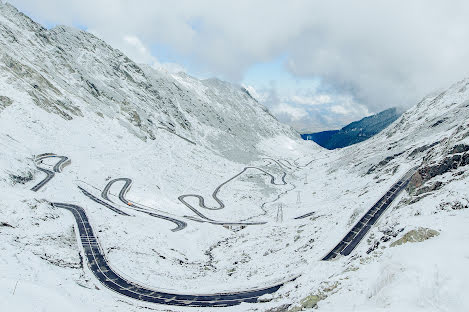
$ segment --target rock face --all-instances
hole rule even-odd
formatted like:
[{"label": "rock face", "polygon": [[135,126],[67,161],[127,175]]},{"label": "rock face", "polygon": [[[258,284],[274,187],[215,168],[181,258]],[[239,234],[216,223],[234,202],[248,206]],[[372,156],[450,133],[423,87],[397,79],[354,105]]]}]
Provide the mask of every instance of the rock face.
[{"label": "rock face", "polygon": [[451,155],[445,158],[442,162],[435,165],[427,166],[424,167],[419,170],[418,173],[422,178],[423,181],[427,181],[434,177],[445,173],[453,169],[457,169],[458,168],[469,164],[469,154],[465,153],[461,155]]},{"label": "rock face", "polygon": [[5,96],[0,96],[0,112],[5,108],[11,105],[14,102],[11,99]]},{"label": "rock face", "polygon": [[[32,104],[68,120],[94,115],[117,120],[142,140],[155,139],[157,129],[165,129],[190,139],[228,156],[252,151],[260,140],[281,135],[296,139],[300,137],[289,127],[278,122],[270,113],[239,86],[214,79],[199,80],[184,74],[171,74],[143,65],[136,64],[121,52],[113,48],[90,33],[63,26],[47,29],[36,23],[10,5],[0,3],[0,70],[2,74],[0,81],[23,93],[24,98],[28,98]],[[0,109],[6,102],[0,99]]]},{"label": "rock face", "polygon": [[431,94],[422,99],[419,103],[401,115],[395,122],[378,134],[367,140],[351,147],[343,148],[344,157],[340,159],[341,165],[350,164],[352,168],[359,168],[363,175],[373,175],[377,181],[385,174],[393,174],[411,166],[420,166],[419,170],[412,180],[407,190],[416,189],[437,176],[450,171],[458,171],[463,167],[467,165],[469,144],[469,123],[467,117],[469,113],[469,79],[464,79],[454,84],[443,92]]},{"label": "rock face", "polygon": [[[469,164],[469,145],[459,144],[452,147],[450,151],[446,155],[446,157],[436,163],[429,165],[423,165],[413,176],[407,188],[411,193],[433,178],[441,175]],[[442,184],[441,182],[437,182],[432,185],[420,189],[415,193],[417,195],[438,189]]]},{"label": "rock face", "polygon": [[402,237],[389,245],[392,247],[398,246],[409,242],[421,242],[431,238],[439,235],[439,232],[435,230],[426,228],[419,227],[418,229],[409,231]]}]

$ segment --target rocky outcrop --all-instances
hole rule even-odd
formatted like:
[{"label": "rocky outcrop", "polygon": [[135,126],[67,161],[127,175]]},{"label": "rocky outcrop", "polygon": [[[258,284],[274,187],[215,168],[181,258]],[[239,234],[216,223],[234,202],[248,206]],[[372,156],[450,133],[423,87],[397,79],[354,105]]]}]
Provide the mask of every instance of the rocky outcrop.
[{"label": "rocky outcrop", "polygon": [[454,210],[468,209],[469,207],[469,206],[467,203],[463,203],[460,201],[454,201],[446,202],[446,201],[440,204],[440,209],[443,210],[449,211]]},{"label": "rocky outcrop", "polygon": [[403,154],[405,152],[400,152],[390,156],[389,156],[384,159],[377,164],[370,167],[368,171],[367,170],[367,174],[371,174],[372,173],[379,168],[383,167],[397,157]]},{"label": "rocky outcrop", "polygon": [[10,174],[10,178],[13,184],[25,184],[33,179],[33,176],[31,172],[27,172],[27,173],[20,175]]},{"label": "rocky outcrop", "polygon": [[278,307],[272,308],[271,308],[265,311],[266,312],[288,312],[288,308],[292,305],[290,304],[284,304]]},{"label": "rocky outcrop", "polygon": [[247,160],[255,159],[256,148],[261,141],[279,136],[286,136],[292,139],[300,139],[298,133],[289,127],[280,123],[241,86],[215,79],[199,80],[183,73],[173,74],[155,69],[148,65],[137,64],[121,52],[90,33],[65,26],[58,26],[51,29],[46,29],[25,16],[12,6],[0,2],[0,71],[4,74],[0,78],[21,94],[15,101],[34,104],[50,113],[56,114],[67,120],[97,115],[103,118],[116,120],[131,133],[142,140],[155,139],[159,129],[166,129],[177,136],[181,136],[234,160],[242,153]]},{"label": "rocky outcrop", "polygon": [[440,189],[443,184],[441,181],[436,181],[436,182],[426,186],[420,187],[420,188],[416,190],[415,195],[419,196],[420,195],[428,193]]},{"label": "rocky outcrop", "polygon": [[459,144],[452,147],[448,153],[448,156],[438,163],[421,167],[412,177],[407,189],[409,193],[416,195],[436,190],[442,186],[442,184],[437,182],[420,190],[416,190],[428,181],[435,177],[469,164],[469,145]]},{"label": "rocky outcrop", "polygon": [[11,225],[6,222],[0,222],[0,227],[8,227],[13,228],[15,227]]},{"label": "rocky outcrop", "polygon": [[420,242],[424,241],[428,239],[439,235],[438,231],[432,229],[419,227],[418,229],[412,230],[408,232],[402,237],[396,241],[392,243],[391,243],[390,247],[393,247],[401,245],[410,242]]},{"label": "rocky outcrop", "polygon": [[322,300],[326,299],[330,295],[337,291],[339,284],[338,282],[330,283],[326,282],[322,284],[319,290],[316,294],[312,294],[306,297],[301,300],[300,305],[295,306],[288,310],[288,312],[297,312],[302,311],[306,309],[316,308],[318,303]]},{"label": "rocky outcrop", "polygon": [[5,96],[0,96],[0,112],[5,108],[11,105],[14,102],[11,99]]},{"label": "rocky outcrop", "polygon": [[450,151],[449,154],[452,154],[465,153],[469,151],[469,145],[462,144],[458,144],[454,146],[453,147]]},{"label": "rocky outcrop", "polygon": [[469,164],[469,152],[464,154],[459,154],[450,156],[445,158],[441,163],[434,165],[424,167],[418,170],[418,174],[422,177],[423,182],[427,181],[434,177],[438,176],[462,166],[465,166]]},{"label": "rocky outcrop", "polygon": [[413,157],[435,146],[439,143],[441,143],[438,141],[431,144],[424,145],[420,147],[414,149],[409,155],[409,157]]},{"label": "rocky outcrop", "polygon": [[83,115],[79,108],[73,105],[71,100],[66,97],[56,86],[43,75],[31,67],[15,59],[8,54],[4,54],[0,59],[0,69],[5,72],[8,72],[12,77],[11,81],[19,88],[24,89],[29,95],[34,103],[38,106],[47,111],[58,115],[67,120],[71,120],[75,116],[83,116]]}]

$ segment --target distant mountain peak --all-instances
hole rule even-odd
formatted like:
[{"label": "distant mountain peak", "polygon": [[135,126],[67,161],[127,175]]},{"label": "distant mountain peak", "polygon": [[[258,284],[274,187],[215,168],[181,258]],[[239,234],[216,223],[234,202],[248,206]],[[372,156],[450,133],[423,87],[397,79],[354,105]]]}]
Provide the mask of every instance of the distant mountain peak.
[{"label": "distant mountain peak", "polygon": [[5,79],[13,82],[15,91],[23,93],[23,99],[31,99],[31,103],[52,114],[56,114],[67,120],[95,115],[116,120],[129,131],[143,140],[154,140],[159,129],[166,128],[219,152],[234,155],[233,149],[244,152],[254,151],[261,139],[284,134],[293,139],[298,136],[294,130],[273,118],[265,109],[239,86],[216,78],[200,80],[185,74],[172,75],[151,67],[137,64],[122,53],[91,33],[71,27],[60,25],[48,30],[32,20],[9,4],[0,4],[0,66]]},{"label": "distant mountain peak", "polygon": [[328,149],[333,149],[340,148],[361,142],[370,138],[380,132],[387,127],[398,118],[402,113],[399,109],[394,107],[385,110],[377,114],[365,117],[358,121],[353,122],[345,126],[339,130],[332,130],[306,134],[302,134],[302,138],[308,140],[313,140],[318,144]]}]

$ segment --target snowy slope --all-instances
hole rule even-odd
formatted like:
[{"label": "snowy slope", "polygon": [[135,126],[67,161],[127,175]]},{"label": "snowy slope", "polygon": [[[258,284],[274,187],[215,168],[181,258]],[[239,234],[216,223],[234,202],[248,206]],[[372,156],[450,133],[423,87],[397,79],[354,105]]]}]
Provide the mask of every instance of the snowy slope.
[{"label": "snowy slope", "polygon": [[[452,85],[447,91],[428,96],[404,114],[383,132],[367,141],[338,151],[322,179],[320,188],[333,183],[343,191],[334,199],[347,204],[334,211],[329,205],[326,215],[332,216],[327,233],[323,234],[327,240],[338,242],[348,230],[380,196],[379,191],[384,192],[391,181],[395,181],[411,166],[420,165],[405,193],[392,205],[351,257],[336,260],[337,269],[333,275],[327,277],[327,282],[311,293],[324,299],[318,303],[319,311],[464,311],[469,307],[469,301],[462,296],[462,290],[468,288],[469,275],[467,269],[469,231],[466,224],[469,220],[469,174],[467,170],[469,162],[469,78]],[[435,230],[437,236],[420,243],[412,243],[432,236]],[[352,194],[348,202],[336,198],[347,198]]]},{"label": "snowy slope", "polygon": [[285,135],[293,138],[299,135],[288,127],[279,123],[258,103],[253,99],[241,87],[215,80],[200,81],[186,75],[173,75],[136,64],[120,52],[89,33],[62,26],[47,30],[37,24],[8,4],[0,6],[1,13],[0,60],[3,81],[26,94],[38,106],[67,120],[79,117],[92,115],[117,120],[125,127],[143,140],[155,140],[158,131],[163,127],[185,137],[199,139],[200,143],[211,146],[218,152],[222,151],[228,156],[240,151],[251,151],[260,138],[268,136]]},{"label": "snowy slope", "polygon": [[[138,65],[90,34],[64,27],[46,30],[7,5],[0,5],[0,187],[4,191],[0,199],[0,300],[7,311],[139,311],[146,308],[159,311],[296,311],[317,305],[320,311],[466,311],[469,307],[469,301],[461,295],[461,289],[469,288],[467,265],[469,254],[467,149],[469,134],[469,80],[460,81],[443,93],[429,96],[403,115],[387,129],[369,140],[341,150],[329,151],[299,139],[291,129],[278,123],[267,111],[239,87],[215,79],[202,81],[183,75],[173,75]],[[145,304],[110,292],[97,281],[83,259],[73,216],[67,211],[49,206],[50,201],[77,204],[84,208],[112,266],[124,276],[153,288],[183,293],[204,293],[243,290],[267,286],[299,276],[259,303],[224,308],[188,308]],[[369,207],[408,169],[416,165],[422,166],[407,190],[397,199],[351,256],[328,262],[319,261],[343,236]],[[173,224],[132,210],[121,203],[117,206],[132,216],[119,215],[87,198],[76,187],[81,186],[98,195],[110,178],[129,177],[134,181],[127,198],[186,222],[187,228],[172,233]],[[250,169],[221,188],[218,195],[226,207],[220,210],[198,209],[214,220],[233,222],[256,221],[267,223],[233,230],[214,224],[197,222],[185,216],[196,217],[177,197],[186,194],[202,195],[211,208],[218,204],[211,196],[217,187],[249,166],[257,167],[273,175],[277,185],[270,183],[270,177],[257,169]],[[29,190],[45,176],[34,167],[33,156],[46,151],[68,156],[73,162],[36,193]],[[434,231],[440,233],[426,241],[398,245],[399,241],[421,240]],[[120,185],[111,187],[111,194],[118,194]],[[43,166],[51,168],[55,161],[48,159]],[[293,219],[312,211],[310,218]],[[430,229],[416,231],[413,236],[404,234],[419,228]],[[285,172],[286,186],[279,182]],[[188,202],[197,207],[197,200],[193,198]]]}]

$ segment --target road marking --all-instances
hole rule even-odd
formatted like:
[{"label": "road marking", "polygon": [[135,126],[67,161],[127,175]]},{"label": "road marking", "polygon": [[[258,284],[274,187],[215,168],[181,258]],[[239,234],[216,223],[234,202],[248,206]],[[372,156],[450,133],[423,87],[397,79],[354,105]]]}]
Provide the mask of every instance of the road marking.
[{"label": "road marking", "polygon": [[[328,260],[336,257],[334,250],[340,249],[341,254],[346,249],[350,247],[351,250],[347,251],[347,255],[350,254],[363,239],[371,228],[378,220],[379,218],[395,199],[398,193],[402,191],[405,187],[400,187],[409,183],[411,175],[417,170],[417,166],[407,171],[407,172],[399,181],[392,185],[390,189],[382,196],[378,202],[369,209],[364,215],[344,237],[342,241],[330,252],[326,256],[321,259],[324,260]],[[346,238],[352,233],[353,235],[350,241]],[[348,244],[344,248],[340,244]],[[376,217],[378,217],[372,221],[371,220]],[[362,232],[363,230],[363,234],[359,234]]]},{"label": "road marking", "polygon": [[[76,220],[80,235],[83,248],[85,251],[88,266],[95,276],[104,286],[110,290],[134,299],[155,303],[175,305],[183,305],[199,307],[208,306],[223,306],[236,305],[242,302],[256,302],[261,295],[277,291],[283,284],[279,284],[274,286],[242,292],[228,293],[223,293],[208,295],[176,295],[159,292],[146,288],[123,278],[111,269],[101,248],[96,238],[93,233],[91,226],[87,227],[83,226],[87,217],[85,211],[79,206],[67,204],[54,203],[53,205],[59,207],[64,208],[72,212]],[[178,299],[179,296],[192,299]],[[209,297],[215,300],[203,300]],[[93,240],[91,249],[89,241]],[[258,293],[258,295],[250,295],[254,293]],[[86,244],[83,244],[84,240]]]}]

